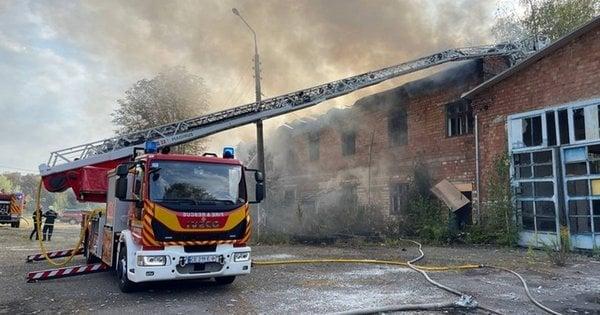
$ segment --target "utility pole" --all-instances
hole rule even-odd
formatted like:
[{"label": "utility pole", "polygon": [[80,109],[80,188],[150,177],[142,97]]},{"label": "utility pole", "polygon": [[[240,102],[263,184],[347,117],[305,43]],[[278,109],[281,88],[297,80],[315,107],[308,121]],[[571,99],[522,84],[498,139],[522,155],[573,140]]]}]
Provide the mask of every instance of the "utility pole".
[{"label": "utility pole", "polygon": [[[260,66],[260,62],[258,49],[256,32],[252,28],[241,15],[237,9],[233,7],[232,12],[240,18],[253,34],[254,42],[254,67],[255,89],[255,94],[256,102],[257,106],[260,106],[261,98],[261,87]],[[257,149],[257,165],[259,170],[263,173],[266,179],[264,152],[264,147],[263,124],[262,119],[256,121]],[[266,186],[265,184],[265,198],[266,196]]]},{"label": "utility pole", "polygon": [[[254,44],[254,67],[255,91],[256,105],[261,107],[261,92],[260,61],[259,57],[256,32],[252,28],[241,15],[237,9],[233,7],[232,12],[239,17],[253,34]],[[264,196],[267,197],[267,188],[264,155],[264,148],[263,125],[262,119],[256,120],[257,150],[256,154],[257,160],[257,168],[262,172],[265,179],[264,187]],[[257,238],[260,242],[260,235],[262,222],[261,207],[260,202],[257,206],[257,217],[256,232]],[[266,226],[266,217],[264,223]]]}]

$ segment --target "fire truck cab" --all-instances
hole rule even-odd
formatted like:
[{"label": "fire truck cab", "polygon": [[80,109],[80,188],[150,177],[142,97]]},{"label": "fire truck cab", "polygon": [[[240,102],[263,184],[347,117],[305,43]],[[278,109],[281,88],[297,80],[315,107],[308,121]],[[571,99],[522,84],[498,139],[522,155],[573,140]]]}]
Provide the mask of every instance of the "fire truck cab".
[{"label": "fire truck cab", "polygon": [[[84,253],[89,263],[100,260],[115,269],[121,290],[127,292],[135,289],[136,283],[164,280],[214,278],[218,283],[227,284],[233,282],[236,276],[251,273],[251,249],[247,245],[251,230],[249,204],[260,202],[264,196],[263,176],[261,172],[245,168],[234,156],[233,148],[226,148],[222,158],[214,154],[199,156],[157,153],[147,148],[145,153],[137,155],[131,162],[122,163],[108,173],[107,207],[104,212],[89,218],[87,232],[84,244]],[[248,191],[247,180],[255,182]]]},{"label": "fire truck cab", "polygon": [[15,228],[19,228],[25,201],[24,195],[21,193],[12,193],[10,194],[0,193],[0,224],[11,224],[11,227]]}]

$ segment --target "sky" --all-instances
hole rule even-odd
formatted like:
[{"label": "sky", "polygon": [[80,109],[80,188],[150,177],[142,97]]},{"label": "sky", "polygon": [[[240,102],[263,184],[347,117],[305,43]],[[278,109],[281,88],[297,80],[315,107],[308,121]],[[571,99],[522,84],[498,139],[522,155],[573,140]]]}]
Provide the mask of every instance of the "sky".
[{"label": "sky", "polygon": [[[261,59],[263,96],[269,97],[414,59],[443,49],[493,43],[491,30],[500,0],[373,0],[223,1],[122,1],[118,0],[78,1],[50,1],[0,0],[0,113],[3,117],[0,128],[0,171],[37,172],[38,165],[47,161],[51,151],[110,137],[115,133],[111,115],[125,91],[140,79],[153,77],[163,69],[180,65],[203,78],[208,89],[211,112],[252,102],[254,97],[253,64],[253,44],[251,34],[231,9],[236,7],[257,33]],[[333,107],[349,106],[360,97],[381,91],[426,74],[428,72],[389,81],[322,104],[313,108],[265,121],[267,134],[285,122],[307,115],[317,115]],[[243,141],[254,141],[255,129],[250,125],[210,136],[210,148],[214,150]]]}]

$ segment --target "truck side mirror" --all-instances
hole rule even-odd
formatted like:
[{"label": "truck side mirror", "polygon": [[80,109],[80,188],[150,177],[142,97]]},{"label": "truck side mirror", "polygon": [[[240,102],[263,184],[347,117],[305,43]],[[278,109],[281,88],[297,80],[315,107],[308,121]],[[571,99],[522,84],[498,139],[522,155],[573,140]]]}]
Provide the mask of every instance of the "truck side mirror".
[{"label": "truck side mirror", "polygon": [[127,199],[128,181],[127,177],[119,177],[116,179],[115,190],[115,198],[120,199],[118,200],[123,200]]},{"label": "truck side mirror", "polygon": [[255,202],[257,203],[261,202],[264,198],[264,184],[261,182],[257,182],[255,188]]},{"label": "truck side mirror", "polygon": [[264,174],[260,171],[256,170],[254,174],[255,180],[257,183],[261,183],[264,182]]},{"label": "truck side mirror", "polygon": [[116,171],[116,175],[120,177],[126,176],[129,172],[129,164],[125,163],[126,164],[121,164],[117,166]]}]

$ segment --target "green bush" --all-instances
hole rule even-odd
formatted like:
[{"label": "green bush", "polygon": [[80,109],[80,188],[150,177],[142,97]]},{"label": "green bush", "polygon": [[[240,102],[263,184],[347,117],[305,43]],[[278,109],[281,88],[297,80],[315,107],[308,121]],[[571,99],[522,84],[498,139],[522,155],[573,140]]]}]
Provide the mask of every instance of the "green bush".
[{"label": "green bush", "polygon": [[451,238],[451,231],[448,224],[449,209],[433,196],[430,190],[432,182],[428,169],[425,165],[419,163],[414,166],[412,176],[409,183],[408,205],[401,217],[391,219],[386,228],[386,233],[387,237],[392,239],[400,237],[416,237],[425,242],[438,243],[447,243]]},{"label": "green bush", "polygon": [[572,254],[571,249],[572,246],[570,238],[569,231],[567,227],[561,227],[560,232],[560,242],[555,240],[549,244],[544,244],[543,246],[544,250],[552,263],[558,266],[565,266],[567,262],[570,258]]},{"label": "green bush", "polygon": [[487,191],[487,201],[483,206],[481,218],[480,222],[476,225],[469,227],[468,232],[467,241],[471,243],[478,243],[493,244],[509,246],[516,246],[518,239],[518,230],[516,222],[514,218],[514,209],[512,197],[512,190],[510,184],[510,161],[508,155],[504,153],[495,158],[489,179]]}]

